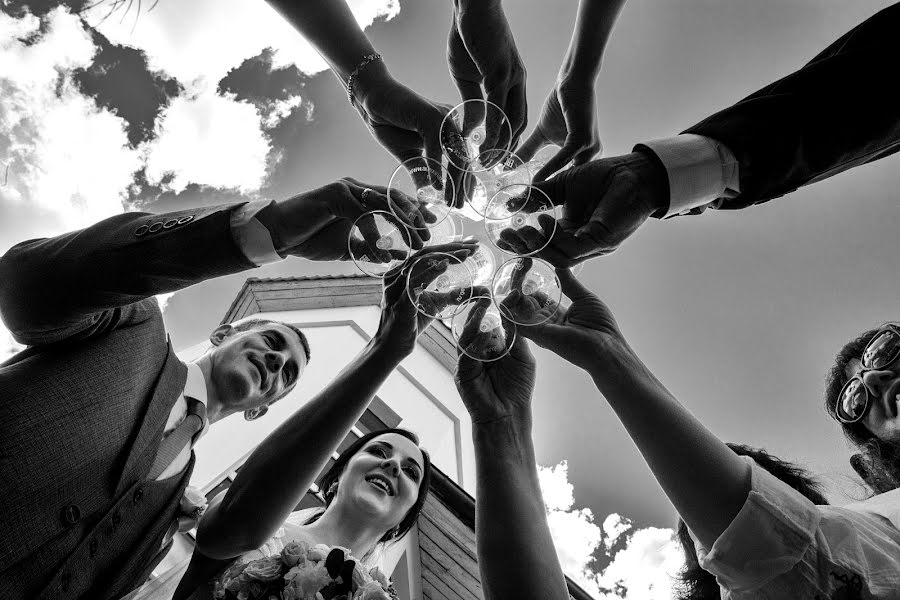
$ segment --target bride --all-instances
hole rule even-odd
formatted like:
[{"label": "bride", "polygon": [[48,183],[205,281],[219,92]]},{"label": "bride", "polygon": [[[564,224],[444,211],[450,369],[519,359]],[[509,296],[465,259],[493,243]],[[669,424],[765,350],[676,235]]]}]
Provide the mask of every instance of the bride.
[{"label": "bride", "polygon": [[[365,435],[343,453],[320,482],[327,508],[292,512],[343,439],[365,411],[376,391],[403,359],[413,351],[418,334],[430,325],[431,319],[418,312],[407,295],[407,268],[385,276],[380,322],[375,335],[350,364],[328,386],[289,417],[254,450],[225,494],[214,498],[199,523],[196,548],[188,566],[175,567],[122,600],[153,600],[213,597],[244,600],[274,596],[294,600],[332,599],[367,600],[390,600],[392,591],[388,580],[374,567],[384,546],[402,538],[414,524],[427,494],[431,462],[413,434],[400,428]],[[476,243],[466,242],[432,246],[426,251],[448,253],[464,261],[476,248]],[[447,268],[447,261],[435,261],[433,268],[414,275],[409,285],[428,284]]]}]

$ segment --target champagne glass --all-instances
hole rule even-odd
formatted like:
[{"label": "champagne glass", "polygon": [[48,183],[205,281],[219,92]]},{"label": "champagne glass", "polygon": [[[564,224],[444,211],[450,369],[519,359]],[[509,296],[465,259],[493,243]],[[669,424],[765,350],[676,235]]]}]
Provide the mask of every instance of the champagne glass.
[{"label": "champagne glass", "polygon": [[[488,203],[484,223],[485,231],[491,243],[504,253],[523,256],[537,253],[548,245],[556,230],[558,213],[548,196],[535,186],[514,184],[500,189]],[[501,235],[506,231],[514,232],[514,237],[533,239],[533,247],[527,252],[518,251]],[[540,219],[544,214],[552,218]],[[541,241],[536,235],[544,237]]]},{"label": "champagne glass", "polygon": [[497,164],[493,167],[475,174],[476,182],[469,203],[473,210],[483,217],[487,217],[487,205],[497,192],[504,188],[508,188],[508,193],[522,194],[526,191],[524,186],[531,183],[534,172],[530,171],[529,163],[524,163],[517,155],[510,153],[503,162]]},{"label": "champagne glass", "polygon": [[461,311],[454,316],[451,323],[451,331],[460,351],[470,358],[484,362],[495,361],[505,356],[510,352],[516,336],[516,327],[514,323],[504,319],[496,306],[485,288],[480,288],[482,294],[475,296],[464,305]]},{"label": "champagne glass", "polygon": [[[500,107],[490,101],[479,99],[471,99],[458,104],[445,116],[440,129],[440,138],[443,151],[453,165],[459,169],[473,173],[487,170],[504,160],[509,152],[512,139],[512,130],[508,119]],[[489,140],[487,128],[489,123],[496,134]]]},{"label": "champagne glass", "polygon": [[[407,292],[411,301],[419,312],[427,316],[443,320],[450,318],[462,310],[465,304],[472,298],[474,278],[465,261],[451,254],[439,252],[433,252],[419,257],[410,265],[407,280]],[[436,271],[441,273],[435,277]],[[439,271],[446,265],[442,272]]]},{"label": "champagne glass", "polygon": [[[440,162],[424,157],[414,157],[403,162],[393,172],[388,185],[388,197],[389,207],[394,214],[407,228],[420,230],[430,229],[443,222],[451,212],[454,194],[453,183],[446,168]],[[425,218],[419,213],[423,210],[432,215],[433,219]]]},{"label": "champagne glass", "polygon": [[396,216],[385,211],[373,211],[362,215],[354,222],[348,237],[348,247],[351,258],[360,271],[369,276],[381,278],[390,270],[406,262],[412,251],[409,232]]},{"label": "champagne glass", "polygon": [[508,260],[498,268],[492,282],[492,294],[494,302],[503,317],[518,325],[531,326],[543,323],[550,319],[557,311],[562,297],[562,289],[554,267],[545,261],[531,257],[519,257]]}]

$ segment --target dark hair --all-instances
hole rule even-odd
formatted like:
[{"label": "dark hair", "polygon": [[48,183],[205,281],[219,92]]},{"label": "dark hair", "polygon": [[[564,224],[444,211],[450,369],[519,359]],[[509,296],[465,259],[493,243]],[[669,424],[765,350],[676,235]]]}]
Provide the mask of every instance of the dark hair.
[{"label": "dark hair", "polygon": [[[332,466],[320,479],[318,484],[324,495],[327,508],[334,499],[334,493],[331,487],[333,483],[337,482],[350,459],[360,451],[368,442],[377,437],[391,433],[400,435],[408,439],[418,446],[420,442],[416,434],[408,430],[400,428],[389,428],[365,434],[343,451]],[[385,543],[402,539],[416,523],[429,491],[432,465],[429,454],[425,450],[420,448],[424,459],[423,471],[417,499],[398,526],[396,534],[386,533],[378,542]],[[308,522],[313,522],[321,515],[317,515]]]},{"label": "dark hair", "polygon": [[[685,556],[685,566],[678,576],[675,594],[676,600],[708,600],[720,598],[720,591],[715,576],[703,569],[699,564],[695,546],[684,521],[679,519],[675,537],[680,544]],[[761,467],[803,495],[817,505],[827,505],[828,501],[823,494],[821,484],[807,471],[790,462],[783,461],[761,449],[754,448],[744,445],[728,443],[727,445],[738,455],[751,457]]]},{"label": "dark hair", "polygon": [[[851,457],[850,464],[871,490],[876,494],[886,492],[900,487],[900,444],[883,441],[878,438],[861,422],[846,424],[840,423],[844,436],[860,451]],[[825,394],[825,409],[831,417],[836,419],[836,401],[847,380],[846,367],[854,359],[860,360],[866,346],[882,328],[878,327],[867,331],[844,345],[836,355],[834,364],[826,377]]]},{"label": "dark hair", "polygon": [[273,325],[282,325],[290,329],[295,332],[299,339],[305,355],[307,364],[308,364],[311,358],[311,350],[307,339],[304,333],[297,327],[289,323],[269,319],[256,318],[232,324],[234,331],[243,332],[258,328],[264,328]]}]

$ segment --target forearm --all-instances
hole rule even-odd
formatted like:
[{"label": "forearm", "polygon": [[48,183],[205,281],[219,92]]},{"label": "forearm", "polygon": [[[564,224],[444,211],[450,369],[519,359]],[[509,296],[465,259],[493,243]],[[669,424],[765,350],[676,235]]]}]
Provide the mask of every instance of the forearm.
[{"label": "forearm", "polygon": [[478,559],[485,600],[503,600],[510,598],[552,600],[567,600],[568,594],[565,580],[553,545],[539,483],[530,427],[521,427],[507,419],[472,426],[476,460],[476,531]]},{"label": "forearm", "polygon": [[574,29],[566,55],[561,65],[559,74],[559,78],[593,83],[599,73],[604,51],[614,26],[625,0],[580,0]]},{"label": "forearm", "polygon": [[750,473],[746,464],[671,395],[625,343],[625,341],[608,343],[597,353],[604,358],[590,372],[597,386],[623,424],[666,494],[692,531],[709,548],[737,515],[749,495]]},{"label": "forearm", "polygon": [[345,0],[267,0],[291,25],[313,45],[326,61],[339,79],[345,84],[353,70],[365,56],[376,51],[358,24]]},{"label": "forearm", "polygon": [[254,548],[270,537],[284,521],[314,481],[316,477],[351,428],[363,414],[375,393],[403,357],[393,356],[374,339],[335,380],[286,420],[255,449],[242,468],[220,504],[210,509],[201,522],[198,538],[198,546],[204,554],[216,558],[228,558]]},{"label": "forearm", "polygon": [[900,5],[895,5],[880,12],[833,43],[805,66],[686,130],[722,142],[736,156],[740,166],[740,195],[724,202],[721,208],[741,208],[789,193],[799,187],[831,176],[849,168],[884,157],[900,149],[900,90],[885,73],[900,61],[900,47],[895,34],[900,26]]},{"label": "forearm", "polygon": [[204,280],[253,268],[233,240],[230,223],[232,210],[238,205],[225,205],[164,214],[127,213],[106,219],[85,229],[50,238],[30,240],[14,246],[0,260],[0,310],[9,328],[30,343],[47,343],[60,340],[93,324],[103,317],[98,313],[112,311],[161,293],[173,292]]}]

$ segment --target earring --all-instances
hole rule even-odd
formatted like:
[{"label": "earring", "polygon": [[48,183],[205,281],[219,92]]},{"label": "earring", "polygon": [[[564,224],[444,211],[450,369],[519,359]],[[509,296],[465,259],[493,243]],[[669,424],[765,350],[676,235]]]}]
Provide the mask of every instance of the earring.
[{"label": "earring", "polygon": [[390,530],[389,529],[388,535],[389,539],[393,539],[397,537],[399,533],[399,526],[395,527]]},{"label": "earring", "polygon": [[337,490],[338,483],[336,479],[335,481],[332,482],[327,491],[326,496],[330,497],[334,496]]}]

